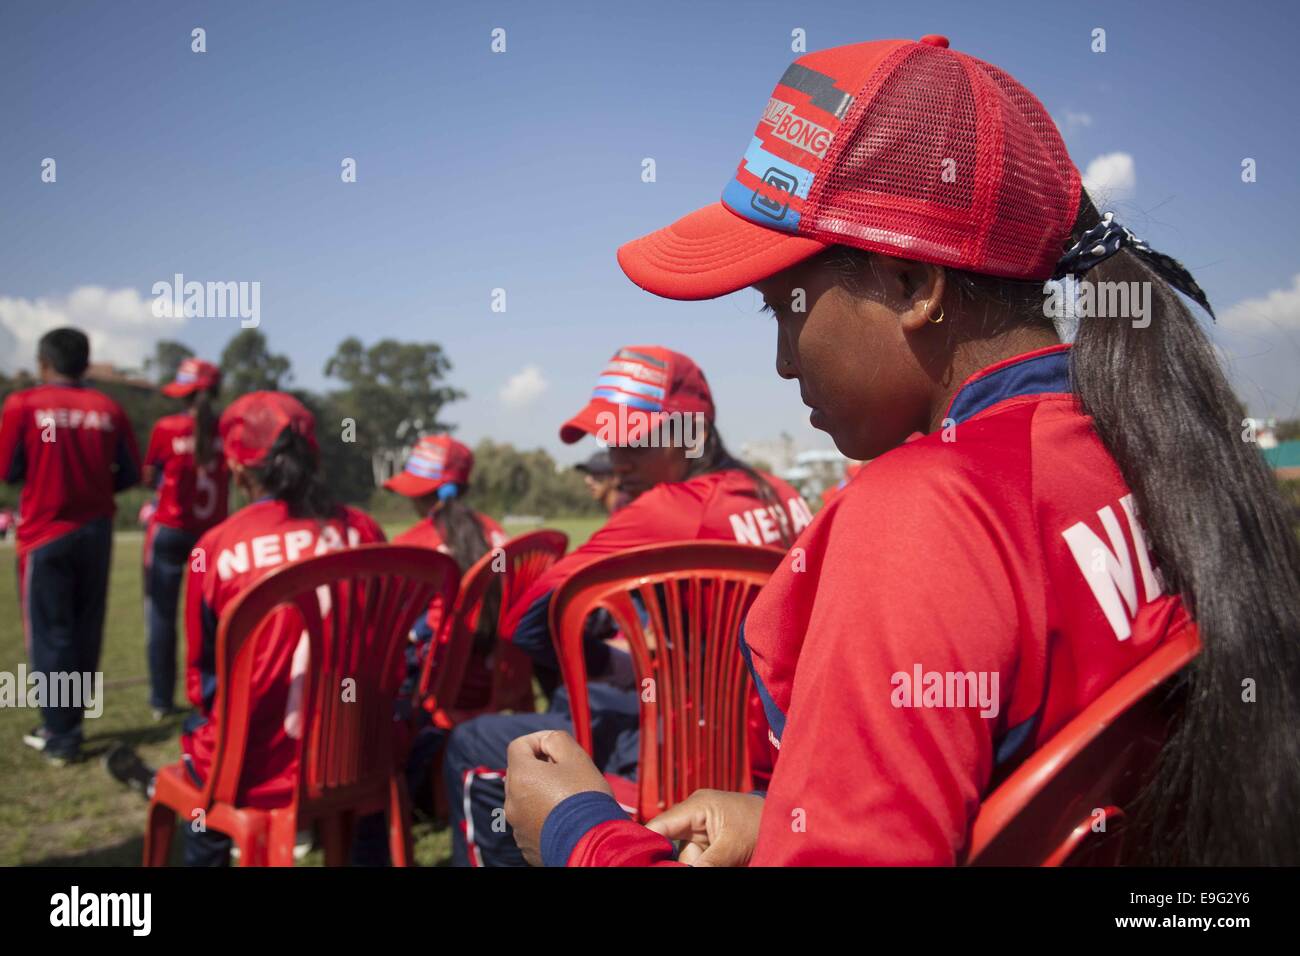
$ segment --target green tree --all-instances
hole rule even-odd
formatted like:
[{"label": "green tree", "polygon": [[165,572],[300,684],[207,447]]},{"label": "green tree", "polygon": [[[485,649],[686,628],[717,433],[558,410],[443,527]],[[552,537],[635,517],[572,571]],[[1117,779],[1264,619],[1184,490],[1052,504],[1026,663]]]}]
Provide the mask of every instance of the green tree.
[{"label": "green tree", "polygon": [[282,390],[292,379],[290,360],[286,356],[270,353],[265,335],[256,329],[244,329],[232,337],[222,352],[220,363],[223,375],[223,397],[228,401],[248,392],[263,390]]},{"label": "green tree", "polygon": [[342,342],[325,365],[325,376],[341,381],[345,387],[330,394],[330,413],[342,431],[350,423],[354,453],[370,461],[374,485],[391,469],[394,453],[415,441],[421,434],[452,431],[454,426],[439,419],[445,405],[464,397],[464,393],[443,383],[452,366],[441,347],[434,343],[405,343],[386,338],[367,348],[360,340],[352,336]]},{"label": "green tree", "polygon": [[154,355],[145,359],[144,370],[153,376],[155,382],[162,384],[173,380],[182,361],[194,356],[194,352],[182,343],[170,340],[159,340],[155,346]]},{"label": "green tree", "polygon": [[572,468],[558,469],[554,460],[544,450],[521,451],[506,443],[497,443],[485,438],[474,448],[475,466],[472,482],[472,500],[475,508],[498,515],[509,513],[537,515],[545,517],[599,513],[599,507],[591,498],[580,475]]}]

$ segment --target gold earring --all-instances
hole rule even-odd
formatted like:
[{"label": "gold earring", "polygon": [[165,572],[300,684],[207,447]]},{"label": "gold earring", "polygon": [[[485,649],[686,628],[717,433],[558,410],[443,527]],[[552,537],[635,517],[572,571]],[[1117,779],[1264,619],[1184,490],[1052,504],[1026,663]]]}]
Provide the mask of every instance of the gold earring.
[{"label": "gold earring", "polygon": [[927,320],[932,324],[939,324],[943,322],[945,317],[943,307],[941,304],[939,313],[938,318],[931,317]]}]

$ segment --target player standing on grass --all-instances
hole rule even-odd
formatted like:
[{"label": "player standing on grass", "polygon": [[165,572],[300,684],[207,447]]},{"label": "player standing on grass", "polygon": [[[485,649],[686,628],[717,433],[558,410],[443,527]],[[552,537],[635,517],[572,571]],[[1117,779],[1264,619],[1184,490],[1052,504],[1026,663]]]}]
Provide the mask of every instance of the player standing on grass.
[{"label": "player standing on grass", "polygon": [[202,532],[226,519],[229,477],[217,431],[217,414],[212,405],[220,388],[221,372],[214,364],[190,357],[180,364],[175,381],[161,388],[164,395],[187,400],[188,410],[161,418],[154,426],[144,459],[144,484],[157,488],[157,502],[147,524],[144,551],[144,590],[148,636],[147,653],[150,678],[150,704],[155,720],[172,713],[176,673],[176,620],[179,590],[191,551]]},{"label": "player standing on grass", "polygon": [[50,688],[56,675],[81,674],[82,701],[52,701],[42,709],[43,725],[26,735],[23,741],[60,766],[80,757],[86,683],[99,668],[111,557],[114,494],[139,482],[140,468],[136,440],[124,411],[113,399],[85,385],[82,378],[89,364],[89,343],[85,334],[75,328],[59,328],[45,334],[39,341],[37,354],[40,385],[7,396],[0,421],[0,476],[10,483],[23,483],[17,539],[19,601],[22,610],[27,647],[33,671],[44,674]]},{"label": "player standing on grass", "polygon": [[[566,579],[598,559],[637,546],[688,540],[738,541],[755,545],[788,546],[812,517],[804,500],[783,481],[756,471],[729,454],[714,423],[714,403],[702,370],[688,356],[657,346],[630,346],[617,350],[598,380],[590,400],[560,431],[561,440],[571,444],[590,434],[609,445],[614,473],[631,500],[584,544],[552,566],[514,606],[503,627],[513,644],[531,657],[540,683],[552,696],[551,711],[545,714],[485,715],[454,729],[443,763],[456,864],[521,865],[524,861],[510,833],[498,824],[505,795],[501,778],[507,744],[518,735],[544,728],[569,728],[571,723],[548,622],[552,594]],[[630,687],[631,655],[611,641],[612,629],[589,625],[586,645],[593,730],[602,767],[624,777],[636,772],[639,694]],[[771,761],[756,696],[752,701],[757,735],[749,749],[760,777]],[[696,425],[688,433],[685,415]]]},{"label": "player standing on grass", "polygon": [[[1177,292],[1210,309],[1192,276],[1094,207],[1046,109],[1008,74],[930,37],[845,46],[802,56],[782,76],[722,201],[621,249],[618,261],[636,284],[667,298],[704,299],[755,286],[776,318],[778,375],[798,382],[812,419],[849,458],[873,459],[800,536],[807,572],[784,563],[751,607],[742,638],[780,756],[766,797],[702,791],[642,829],[625,818],[592,760],[563,732],[534,733],[511,744],[506,815],[530,860],[573,865],[666,862],[683,840],[682,860],[718,864],[949,864],[960,859],[982,797],[1009,771],[1162,643],[1195,628],[1203,650],[1180,680],[1184,708],[1139,811],[1137,859],[1186,864],[1297,864],[1300,856],[1300,549],[1275,480],[1253,444],[1240,440],[1241,409],[1200,326]],[[1070,290],[1043,286],[1050,278],[1076,278],[1081,300],[1091,283],[1132,282],[1152,293],[1148,313],[1080,318],[1072,346],[1060,343],[1048,306]],[[900,700],[898,679],[919,668],[944,675],[1001,676],[993,707]]]}]

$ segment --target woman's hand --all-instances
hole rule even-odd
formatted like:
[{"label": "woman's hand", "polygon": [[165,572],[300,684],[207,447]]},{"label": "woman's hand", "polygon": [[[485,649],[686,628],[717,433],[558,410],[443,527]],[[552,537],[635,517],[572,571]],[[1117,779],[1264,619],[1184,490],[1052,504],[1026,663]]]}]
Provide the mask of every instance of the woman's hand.
[{"label": "woman's hand", "polygon": [[715,790],[698,790],[687,799],[650,821],[646,827],[674,841],[686,841],[678,856],[678,861],[696,866],[739,867],[748,865],[756,845],[764,799],[759,796]]},{"label": "woman's hand", "polygon": [[567,797],[586,791],[597,791],[612,795],[612,791],[601,772],[574,738],[564,731],[546,730],[519,737],[510,744],[507,751],[506,797],[505,808],[506,819],[513,829],[515,841],[527,861],[534,866],[541,864],[540,843],[542,827],[551,811]]}]

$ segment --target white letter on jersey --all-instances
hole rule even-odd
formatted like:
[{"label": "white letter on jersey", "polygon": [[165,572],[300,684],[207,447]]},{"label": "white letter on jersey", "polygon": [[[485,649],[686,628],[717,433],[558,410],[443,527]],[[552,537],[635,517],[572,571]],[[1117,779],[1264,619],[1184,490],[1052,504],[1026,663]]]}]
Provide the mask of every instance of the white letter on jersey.
[{"label": "white letter on jersey", "polygon": [[[1122,641],[1132,636],[1129,617],[1137,611],[1136,583],[1127,544],[1118,521],[1109,505],[1097,512],[1111,543],[1110,549],[1084,522],[1076,523],[1062,533],[1082,573],[1118,639]],[[1120,601],[1121,595],[1129,610],[1126,615]],[[1094,564],[1093,556],[1101,557],[1101,561]]]}]

